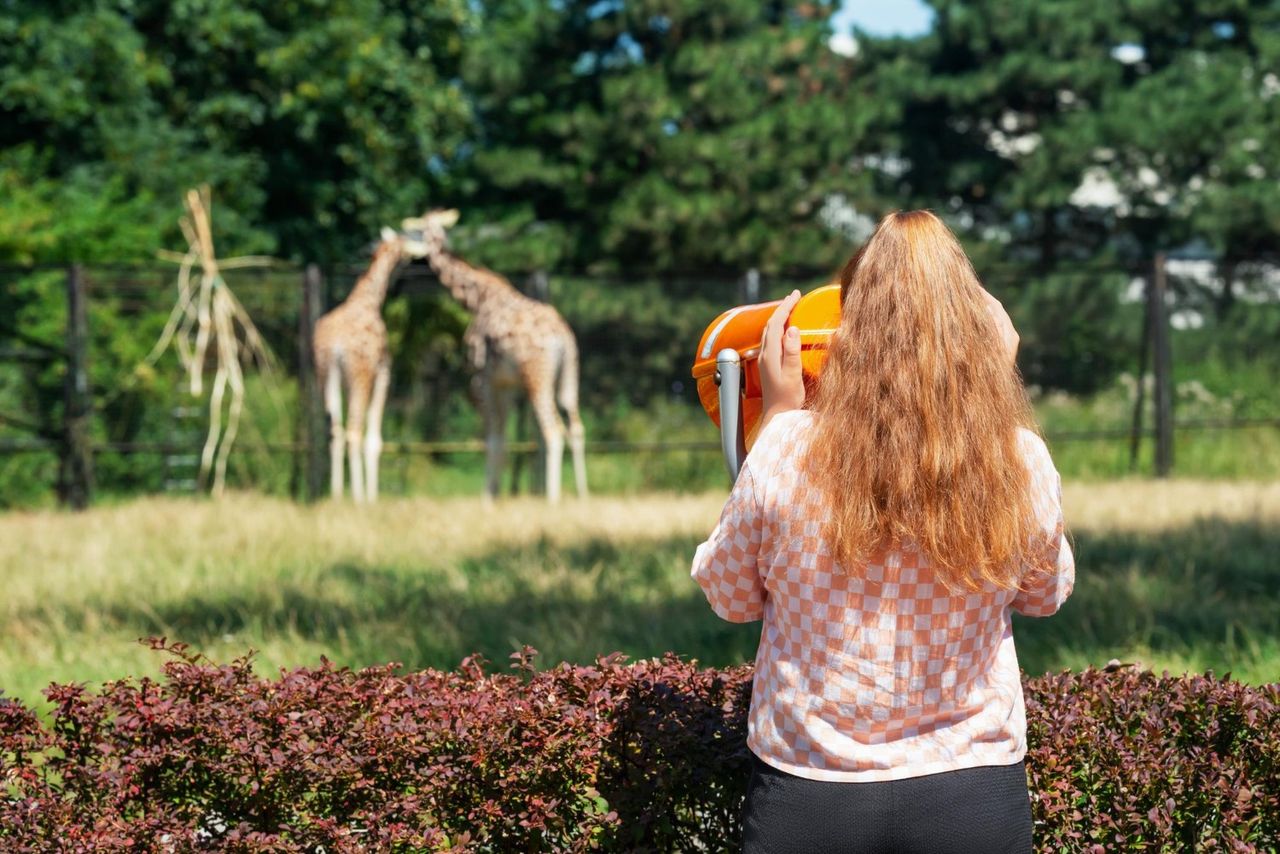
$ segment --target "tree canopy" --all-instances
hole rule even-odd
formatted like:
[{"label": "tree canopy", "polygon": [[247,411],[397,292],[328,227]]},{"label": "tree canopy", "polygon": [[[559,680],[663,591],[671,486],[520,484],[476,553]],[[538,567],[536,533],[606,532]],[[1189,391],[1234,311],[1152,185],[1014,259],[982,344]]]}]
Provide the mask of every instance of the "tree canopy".
[{"label": "tree canopy", "polygon": [[[104,238],[112,252],[149,257],[160,234],[174,226],[185,188],[208,182],[221,202],[219,230],[234,248],[268,251],[299,259],[339,260],[370,240],[380,226],[417,209],[432,183],[429,165],[455,150],[470,125],[466,100],[456,80],[470,14],[465,0],[175,0],[14,0],[0,9],[0,177],[16,191],[0,203],[0,218],[76,218],[74,200],[81,194],[101,194],[112,200]],[[42,238],[0,233],[0,258],[84,258],[86,234]],[[142,229],[127,248],[111,237],[116,228]]]},{"label": "tree canopy", "polygon": [[474,94],[477,140],[474,152],[459,163],[457,192],[498,235],[523,237],[518,246],[504,241],[507,254],[523,250],[525,263],[611,269],[743,270],[830,266],[848,249],[822,221],[834,198],[852,198],[870,189],[854,163],[889,110],[876,101],[854,63],[828,49],[830,3],[721,0],[714,2],[485,2],[479,24],[486,37],[478,39],[463,63],[466,88]]},{"label": "tree canopy", "polygon": [[1119,327],[1117,307],[1129,271],[1157,251],[1191,248],[1223,260],[1227,284],[1208,296],[1223,317],[1232,310],[1234,266],[1273,251],[1280,226],[1280,96],[1280,7],[1270,0],[1132,0],[931,0],[935,25],[919,38],[884,38],[858,32],[852,55],[830,48],[833,0],[99,0],[10,0],[0,5],[0,261],[129,261],[175,244],[181,193],[199,182],[213,186],[221,252],[267,252],[297,261],[352,261],[384,225],[431,206],[457,206],[464,214],[455,242],[470,257],[513,275],[537,269],[625,276],[819,275],[834,268],[888,209],[933,207],[955,227],[993,287],[1016,307],[1027,353],[1024,368],[1034,381],[1083,391],[1113,376],[1131,323]]},{"label": "tree canopy", "polygon": [[865,216],[910,204],[942,210],[974,245],[989,244],[1001,258],[1039,264],[1135,256],[1197,240],[1229,260],[1269,250],[1280,227],[1275,139],[1280,123],[1280,10],[1269,0],[1107,3],[1090,0],[933,0],[933,30],[911,40],[858,34],[855,56],[829,49],[831,0],[561,0],[332,0],[9,0],[0,13],[0,257],[18,260],[146,257],[173,227],[183,188],[212,183],[229,247],[322,262],[348,258],[386,223],[435,203],[464,208],[463,239],[491,263],[526,268],[731,271],[829,268],[865,227]]},{"label": "tree canopy", "polygon": [[[1274,3],[1233,0],[1187,3],[1038,2],[1034,0],[935,0],[936,22],[933,31],[919,40],[868,42],[887,89],[906,104],[897,149],[908,165],[901,186],[919,203],[945,204],[981,226],[1001,229],[1023,256],[1051,264],[1059,257],[1088,258],[1103,250],[1150,253],[1198,237],[1227,253],[1229,246],[1263,247],[1220,219],[1220,205],[1203,203],[1224,197],[1255,197],[1265,170],[1262,140],[1275,135],[1280,108],[1275,71],[1280,47],[1280,11]],[[1274,237],[1280,222],[1255,201],[1242,218]]]}]

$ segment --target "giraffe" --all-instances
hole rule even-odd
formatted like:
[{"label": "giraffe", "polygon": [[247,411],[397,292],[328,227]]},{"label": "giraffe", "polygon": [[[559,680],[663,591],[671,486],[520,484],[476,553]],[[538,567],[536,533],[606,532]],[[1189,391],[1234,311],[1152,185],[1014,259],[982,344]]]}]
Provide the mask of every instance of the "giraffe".
[{"label": "giraffe", "polygon": [[[403,235],[384,227],[368,267],[344,302],[320,318],[315,327],[313,339],[314,361],[330,425],[331,494],[334,499],[342,498],[344,445],[347,453],[353,499],[358,503],[376,501],[378,493],[378,462],[382,446],[381,424],[390,378],[390,361],[385,324],[381,312],[391,277],[401,262],[414,256]],[[344,427],[341,397],[347,396],[347,413]]]},{"label": "giraffe", "polygon": [[547,500],[558,503],[566,429],[557,409],[557,401],[568,417],[567,435],[572,455],[577,496],[584,499],[588,494],[585,466],[584,431],[578,409],[578,347],[572,330],[553,307],[520,294],[506,279],[489,270],[473,267],[447,250],[446,231],[459,219],[457,210],[434,210],[419,218],[405,220],[402,227],[417,251],[421,251],[449,293],[474,316],[464,336],[468,364],[473,373],[474,399],[482,411],[486,432],[486,496],[490,501],[498,495],[505,454],[506,420],[515,396],[522,386],[531,403],[545,447]]}]

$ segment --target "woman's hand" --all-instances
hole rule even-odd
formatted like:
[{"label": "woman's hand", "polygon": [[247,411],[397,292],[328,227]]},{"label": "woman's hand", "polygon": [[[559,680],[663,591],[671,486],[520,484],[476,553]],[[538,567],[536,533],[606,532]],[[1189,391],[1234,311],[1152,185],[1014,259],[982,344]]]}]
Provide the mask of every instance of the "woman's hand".
[{"label": "woman's hand", "polygon": [[987,309],[995,324],[1002,348],[1006,353],[1011,364],[1016,363],[1016,355],[1019,342],[1019,336],[1002,304],[984,288],[982,291]]},{"label": "woman's hand", "polygon": [[786,328],[786,321],[801,297],[800,290],[794,290],[777,308],[766,324],[762,336],[759,363],[763,410],[760,428],[761,432],[772,417],[782,412],[802,408],[805,400],[805,389],[801,367],[801,345],[799,332],[795,327]]}]

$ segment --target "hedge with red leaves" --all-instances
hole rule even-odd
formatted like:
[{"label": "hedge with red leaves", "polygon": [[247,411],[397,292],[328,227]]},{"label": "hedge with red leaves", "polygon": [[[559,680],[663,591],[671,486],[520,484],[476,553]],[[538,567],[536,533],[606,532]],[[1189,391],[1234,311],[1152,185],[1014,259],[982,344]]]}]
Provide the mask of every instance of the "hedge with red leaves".
[{"label": "hedge with red leaves", "polygon": [[1257,687],[1211,676],[1160,677],[1148,672],[1128,670],[1112,673],[1092,670],[1046,676],[1025,681],[1029,750],[1027,759],[1039,847],[1045,850],[1083,851],[1096,854],[1106,851],[1280,851],[1280,683]]},{"label": "hedge with red leaves", "polygon": [[[266,851],[432,851],[736,850],[740,836],[738,817],[748,766],[744,742],[751,669],[706,670],[674,657],[628,665],[617,655],[588,666],[534,672],[530,650],[514,657],[513,674],[493,675],[471,658],[455,672],[399,673],[390,666],[355,672],[325,664],[267,680],[256,678],[248,659],[217,667],[175,643],[152,642],[173,654],[162,679],[113,682],[94,694],[71,684],[46,691],[55,708],[48,722],[15,701],[0,699],[0,851],[205,850]],[[1280,842],[1280,686],[1254,687],[1210,677],[1163,678],[1141,672],[1090,672],[1030,679],[1026,684],[1031,750],[1028,759],[1039,846],[1045,850],[1274,850]]]}]

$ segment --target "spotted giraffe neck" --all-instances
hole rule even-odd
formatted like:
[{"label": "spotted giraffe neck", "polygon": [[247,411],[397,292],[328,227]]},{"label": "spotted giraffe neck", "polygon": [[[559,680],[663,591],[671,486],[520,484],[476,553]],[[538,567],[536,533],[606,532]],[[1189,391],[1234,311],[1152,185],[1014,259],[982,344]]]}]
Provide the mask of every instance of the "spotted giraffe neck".
[{"label": "spotted giraffe neck", "polygon": [[488,271],[474,267],[451,253],[437,242],[429,246],[427,256],[429,264],[439,277],[442,283],[455,299],[474,314],[484,305],[508,297],[520,297],[519,292],[501,277]]},{"label": "spotted giraffe neck", "polygon": [[395,241],[383,241],[378,244],[369,266],[359,279],[347,299],[347,303],[358,303],[380,309],[385,300],[391,276],[400,262],[400,248]]}]

